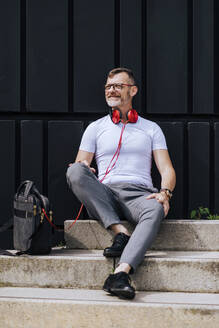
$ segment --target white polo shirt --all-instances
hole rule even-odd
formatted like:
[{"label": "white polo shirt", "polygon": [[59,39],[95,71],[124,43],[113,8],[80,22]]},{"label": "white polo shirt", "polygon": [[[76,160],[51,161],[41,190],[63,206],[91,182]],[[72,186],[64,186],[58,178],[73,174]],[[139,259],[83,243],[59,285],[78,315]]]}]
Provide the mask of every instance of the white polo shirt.
[{"label": "white polo shirt", "polygon": [[[143,118],[139,116],[137,123],[128,123],[125,128],[122,139],[122,144],[117,162],[113,168],[103,181],[104,184],[125,183],[131,183],[148,187],[153,188],[151,176],[152,151],[158,149],[167,149],[167,147],[164,135],[160,127],[156,123]],[[98,169],[98,179],[101,180],[104,176],[107,168],[118,146],[120,136],[123,123],[115,124],[112,121],[109,115],[95,121],[88,126],[83,135],[79,149],[85,151],[94,153]]]}]

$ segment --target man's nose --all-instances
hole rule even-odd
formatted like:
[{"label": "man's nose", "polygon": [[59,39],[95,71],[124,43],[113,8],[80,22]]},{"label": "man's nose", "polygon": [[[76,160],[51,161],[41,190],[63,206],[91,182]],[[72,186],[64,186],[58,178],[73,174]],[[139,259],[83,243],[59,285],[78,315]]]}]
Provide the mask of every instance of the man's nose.
[{"label": "man's nose", "polygon": [[111,84],[113,85],[110,85],[109,91],[111,91],[111,87],[112,88],[114,92],[115,90],[115,85]]}]

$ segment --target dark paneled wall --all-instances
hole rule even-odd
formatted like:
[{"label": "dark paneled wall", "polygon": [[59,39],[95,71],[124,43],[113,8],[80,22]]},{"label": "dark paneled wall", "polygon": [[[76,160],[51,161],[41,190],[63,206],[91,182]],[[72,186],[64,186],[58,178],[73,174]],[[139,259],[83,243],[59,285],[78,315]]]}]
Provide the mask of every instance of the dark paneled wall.
[{"label": "dark paneled wall", "polygon": [[[217,89],[218,83],[218,30],[219,7],[217,0],[92,0],[0,0],[0,133],[1,155],[0,174],[2,182],[0,212],[0,224],[6,221],[12,214],[13,195],[20,181],[26,179],[33,179],[41,191],[49,196],[52,203],[57,224],[62,225],[64,220],[76,216],[80,204],[68,189],[65,178],[65,173],[69,162],[74,161],[83,131],[88,123],[107,113],[103,87],[108,71],[116,66],[126,66],[133,69],[137,77],[139,88],[134,104],[143,117],[156,121],[162,128],[166,136],[170,154],[177,174],[177,186],[175,191],[169,218],[187,218],[190,211],[199,205],[207,206],[213,211],[219,211],[219,194],[217,186],[219,181],[219,113]],[[0,246],[10,247],[12,240],[11,230],[6,233],[1,233]],[[153,174],[155,184],[159,185],[159,177],[154,167]],[[56,242],[63,237],[55,235]]]},{"label": "dark paneled wall", "polygon": [[31,113],[34,112],[68,112],[68,0],[27,0],[26,3],[26,110]]}]

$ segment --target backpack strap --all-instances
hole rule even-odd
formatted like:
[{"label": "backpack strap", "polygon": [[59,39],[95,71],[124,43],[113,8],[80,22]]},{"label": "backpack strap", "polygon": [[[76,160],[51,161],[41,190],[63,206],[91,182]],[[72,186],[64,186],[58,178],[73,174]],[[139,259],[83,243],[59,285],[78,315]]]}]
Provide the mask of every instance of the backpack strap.
[{"label": "backpack strap", "polygon": [[29,180],[25,180],[27,181],[22,182],[18,188],[17,190],[16,197],[18,197],[19,193],[20,195],[21,190],[25,188],[24,193],[24,197],[27,199],[33,186],[34,186],[34,182]]},{"label": "backpack strap", "polygon": [[25,188],[24,195],[25,199],[27,199],[29,195],[34,184],[34,182],[32,181],[27,181]]},{"label": "backpack strap", "polygon": [[18,188],[17,190],[16,197],[17,198],[22,190],[23,188],[24,190],[24,196],[26,200],[31,192],[35,194],[39,199],[41,204],[41,207],[46,208],[46,204],[47,205],[44,200],[44,199],[36,187],[34,182],[29,180],[25,180],[27,181],[22,182]]},{"label": "backpack strap", "polygon": [[45,210],[47,209],[47,205],[48,205],[45,200],[44,198],[46,198],[42,195],[41,195],[37,188],[36,188],[34,184],[32,187],[32,192],[37,196],[41,203],[41,207],[45,209]]}]

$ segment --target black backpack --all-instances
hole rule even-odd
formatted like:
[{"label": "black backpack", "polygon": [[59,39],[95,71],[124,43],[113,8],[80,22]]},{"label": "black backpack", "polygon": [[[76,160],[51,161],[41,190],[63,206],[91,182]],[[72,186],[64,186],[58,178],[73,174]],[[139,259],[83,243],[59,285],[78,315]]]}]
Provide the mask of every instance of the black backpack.
[{"label": "black backpack", "polygon": [[52,227],[49,221],[53,222],[52,221],[52,214],[48,198],[40,194],[35,185],[33,181],[26,180],[19,186],[14,198],[14,220],[13,224],[14,226],[13,233],[14,249],[21,251],[16,254],[18,255],[25,254],[36,255],[49,254],[51,250],[52,240]]}]

